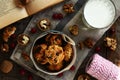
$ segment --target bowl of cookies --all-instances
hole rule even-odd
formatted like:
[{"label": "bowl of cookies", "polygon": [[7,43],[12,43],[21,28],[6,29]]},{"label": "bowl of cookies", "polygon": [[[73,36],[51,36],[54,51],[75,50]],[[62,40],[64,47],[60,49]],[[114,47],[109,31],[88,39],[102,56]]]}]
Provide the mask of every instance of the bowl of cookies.
[{"label": "bowl of cookies", "polygon": [[30,57],[34,65],[37,70],[50,75],[57,75],[65,71],[70,69],[75,62],[76,58],[76,50],[75,43],[70,37],[63,33],[58,31],[52,30],[45,32],[38,36],[33,43],[30,54]]}]

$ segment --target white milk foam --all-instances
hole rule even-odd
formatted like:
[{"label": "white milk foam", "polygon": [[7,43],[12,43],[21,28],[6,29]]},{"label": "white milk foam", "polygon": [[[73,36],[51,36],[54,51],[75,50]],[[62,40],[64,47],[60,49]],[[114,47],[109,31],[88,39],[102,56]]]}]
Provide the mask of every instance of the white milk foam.
[{"label": "white milk foam", "polygon": [[106,27],[110,25],[114,19],[116,14],[115,10],[115,6],[113,4],[110,0],[89,0],[86,4],[84,8],[84,12],[83,12],[85,20],[86,20],[88,24],[95,28],[102,28]]}]

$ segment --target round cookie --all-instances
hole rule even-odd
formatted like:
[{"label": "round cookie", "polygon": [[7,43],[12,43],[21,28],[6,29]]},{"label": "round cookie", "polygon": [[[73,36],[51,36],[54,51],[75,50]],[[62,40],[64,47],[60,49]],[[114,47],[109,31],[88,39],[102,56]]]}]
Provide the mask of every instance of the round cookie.
[{"label": "round cookie", "polygon": [[0,70],[4,73],[8,73],[12,70],[13,66],[12,62],[7,60],[5,60],[1,63],[0,68]]}]

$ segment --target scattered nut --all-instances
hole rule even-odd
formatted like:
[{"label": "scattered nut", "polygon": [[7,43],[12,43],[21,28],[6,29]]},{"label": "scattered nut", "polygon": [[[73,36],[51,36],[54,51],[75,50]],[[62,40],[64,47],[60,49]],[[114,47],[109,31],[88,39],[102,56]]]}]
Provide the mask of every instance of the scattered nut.
[{"label": "scattered nut", "polygon": [[3,32],[3,40],[6,42],[8,42],[9,37],[13,34],[15,33],[16,29],[16,27],[12,26],[14,27],[6,27]]},{"label": "scattered nut", "polygon": [[77,34],[78,36],[79,30],[79,29],[77,25],[72,25],[74,26],[70,26],[69,29],[69,30],[71,34],[76,36]]},{"label": "scattered nut", "polygon": [[85,74],[81,74],[80,76],[79,74],[78,80],[91,80],[89,76]]},{"label": "scattered nut", "polygon": [[47,19],[43,19],[38,22],[38,28],[43,31],[44,31],[49,29],[51,24],[49,20]]},{"label": "scattered nut", "polygon": [[72,3],[70,4],[66,4],[63,6],[63,10],[67,13],[73,13],[74,11],[73,4]]},{"label": "scattered nut", "polygon": [[79,42],[78,45],[78,46],[81,50],[84,49],[84,43],[83,42]]},{"label": "scattered nut", "polygon": [[103,40],[107,43],[105,43],[107,47],[108,47],[113,51],[117,50],[116,49],[117,43],[116,39],[110,38],[111,37],[107,37]]},{"label": "scattered nut", "polygon": [[8,44],[5,43],[1,45],[1,51],[6,53],[7,52],[9,51],[9,47]]},{"label": "scattered nut", "polygon": [[89,48],[92,48],[94,46],[94,42],[93,39],[89,38],[86,38],[84,41],[84,45]]},{"label": "scattered nut", "polygon": [[18,35],[18,36],[17,40],[18,44],[23,45],[27,45],[29,43],[30,39],[26,34],[22,34]]},{"label": "scattered nut", "polygon": [[5,60],[1,63],[0,70],[4,73],[8,73],[12,70],[13,66],[12,62],[7,60]]}]

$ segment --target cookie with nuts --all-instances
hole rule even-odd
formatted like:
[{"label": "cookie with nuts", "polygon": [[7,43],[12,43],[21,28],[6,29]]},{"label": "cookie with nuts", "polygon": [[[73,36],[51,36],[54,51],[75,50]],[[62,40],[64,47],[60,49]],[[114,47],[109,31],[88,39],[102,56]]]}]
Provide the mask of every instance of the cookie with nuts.
[{"label": "cookie with nuts", "polygon": [[67,13],[73,13],[75,11],[73,7],[73,4],[71,3],[69,4],[65,4],[63,7],[63,11]]},{"label": "cookie with nuts", "polygon": [[105,41],[105,45],[111,49],[109,50],[115,51],[116,49],[117,43],[116,39],[108,37],[107,37],[103,40]]}]

